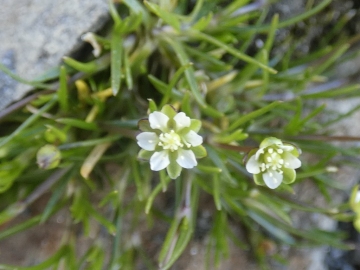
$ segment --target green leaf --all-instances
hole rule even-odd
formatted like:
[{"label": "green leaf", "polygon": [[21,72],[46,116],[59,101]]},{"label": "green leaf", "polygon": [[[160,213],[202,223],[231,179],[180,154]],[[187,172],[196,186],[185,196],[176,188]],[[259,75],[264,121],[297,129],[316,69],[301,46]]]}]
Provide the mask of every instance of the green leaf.
[{"label": "green leaf", "polygon": [[[87,252],[82,259],[82,261],[86,261],[86,269],[91,270],[95,270],[102,269],[104,261],[105,255],[104,251],[102,246],[91,246]],[[84,267],[82,267],[78,266],[77,269],[84,269]]]},{"label": "green leaf", "polygon": [[232,66],[218,59],[222,56],[219,56],[213,55],[209,53],[198,50],[185,44],[184,43],[184,48],[187,53],[193,58],[198,59],[196,60],[200,61],[207,66],[212,69],[217,69],[221,71],[227,71],[232,69]]},{"label": "green leaf", "polygon": [[2,211],[0,213],[0,225],[1,225],[7,222],[15,217],[24,211],[26,206],[25,203],[19,202],[10,205]]},{"label": "green leaf", "polygon": [[205,16],[201,17],[196,23],[192,25],[192,29],[199,31],[201,31],[205,29],[210,23],[213,18],[213,13],[211,12]]},{"label": "green leaf", "polygon": [[[262,69],[262,85],[260,95],[261,96],[265,95],[269,87],[269,80],[270,76],[268,71],[264,69],[263,71]],[[265,48],[260,51],[260,60],[264,65],[268,65],[269,52],[268,52]]]},{"label": "green leaf", "polygon": [[59,123],[65,124],[70,126],[86,130],[98,130],[98,126],[94,123],[89,123],[79,119],[71,118],[60,118],[56,120]]},{"label": "green leaf", "polygon": [[17,270],[38,270],[49,269],[50,266],[54,266],[59,263],[61,259],[66,257],[70,251],[70,250],[69,246],[65,245],[66,246],[62,246],[57,252],[47,259],[41,263],[33,266],[25,267],[16,267]]},{"label": "green leaf", "polygon": [[163,106],[161,110],[161,112],[168,116],[171,119],[176,116],[177,112],[172,106],[167,104],[168,105]]},{"label": "green leaf", "polygon": [[263,174],[261,173],[257,174],[254,174],[253,177],[254,181],[257,185],[264,186],[265,186],[265,183],[263,179]]},{"label": "green leaf", "polygon": [[119,27],[114,27],[112,31],[111,42],[111,86],[113,94],[115,97],[117,95],[120,89],[121,83],[121,78],[122,74],[121,71],[121,67],[123,52],[123,47],[122,43],[123,41],[121,33],[121,28]]},{"label": "green leaf", "polygon": [[170,268],[181,255],[190,241],[193,231],[194,230],[185,224],[188,224],[189,222],[186,217],[185,217],[183,221],[182,228],[181,230],[173,252],[166,265],[162,266],[162,268],[160,269],[166,270]]},{"label": "green leaf", "polygon": [[44,125],[48,128],[47,129],[44,134],[44,136],[47,142],[51,143],[60,142],[62,143],[66,141],[67,137],[67,135],[65,129],[63,130],[61,130],[51,125]]},{"label": "green leaf", "polygon": [[115,27],[119,27],[121,24],[122,20],[116,9],[116,7],[114,3],[114,1],[109,1],[109,8],[110,14],[115,24]]},{"label": "green leaf", "polygon": [[149,110],[151,113],[155,111],[159,111],[158,110],[157,106],[154,100],[152,99],[148,99],[149,103]]},{"label": "green leaf", "polygon": [[145,0],[144,3],[147,8],[152,12],[162,19],[165,22],[170,25],[175,29],[179,32],[181,27],[180,22],[176,15],[173,14],[167,11],[162,9],[157,5],[148,1]]},{"label": "green leaf", "polygon": [[355,94],[357,95],[359,94],[360,84],[353,84],[355,85],[351,85],[342,87],[336,89],[332,89],[324,91],[313,93],[305,94],[301,94],[301,97],[305,99],[309,99],[326,98],[332,98],[343,95]]},{"label": "green leaf", "polygon": [[205,173],[212,174],[218,174],[222,172],[222,170],[220,168],[212,166],[207,166],[199,164],[195,167],[199,170]]},{"label": "green leaf", "polygon": [[351,44],[345,44],[341,46],[334,51],[330,53],[330,54],[325,61],[321,61],[319,65],[314,68],[312,67],[309,68],[311,72],[311,75],[314,76],[322,73],[331,65],[342,55],[349,49],[350,45]]},{"label": "green leaf", "polygon": [[[39,224],[41,217],[41,215],[37,215],[37,216],[31,218],[25,221],[23,221],[17,225],[9,227],[9,228],[0,232],[0,240],[2,240],[13,235],[15,235],[30,228]],[[2,269],[1,267],[0,265],[0,269]]]},{"label": "green leaf", "polygon": [[215,203],[216,209],[220,211],[222,207],[221,202],[221,198],[220,194],[221,190],[220,191],[221,186],[220,183],[219,174],[213,174],[213,195]]},{"label": "green leaf", "polygon": [[132,14],[124,19],[121,23],[121,28],[120,26],[119,32],[123,34],[124,35],[128,34],[134,31],[139,28],[140,23],[141,25],[142,19],[142,14],[140,13],[134,14]]},{"label": "green leaf", "polygon": [[4,162],[0,164],[0,193],[2,193],[6,191],[11,187],[14,182],[23,172],[29,165],[33,158],[35,153],[35,149],[27,149],[27,150],[21,153],[12,160],[10,161]]},{"label": "green leaf", "polygon": [[[219,118],[223,116],[223,113],[220,112],[206,104],[198,86],[196,79],[194,68],[191,66],[184,71],[186,80],[187,80],[189,88],[198,104],[201,106],[201,110],[205,112],[207,114],[214,117]],[[170,38],[164,38],[169,45],[170,43],[170,45],[175,52],[178,59],[183,66],[187,65],[190,61],[188,56],[185,51],[182,44]]]},{"label": "green leaf", "polygon": [[[194,116],[193,115],[193,111],[192,109],[190,100],[191,94],[189,91],[186,91],[183,97],[181,104],[181,111],[182,111],[187,115],[190,117]],[[190,128],[192,129],[191,126]]]},{"label": "green leaf", "polygon": [[355,228],[359,233],[360,231],[360,216],[357,216],[353,223]]},{"label": "green leaf", "polygon": [[171,243],[175,236],[180,225],[181,220],[176,218],[174,218],[167,233],[161,249],[159,256],[159,260],[160,262],[164,260],[168,251],[169,251]]},{"label": "green leaf", "polygon": [[275,14],[272,19],[271,22],[269,31],[267,37],[264,47],[264,49],[268,52],[270,52],[272,48],[275,37],[275,36],[279,22],[279,14]]},{"label": "green leaf", "polygon": [[110,135],[112,136],[107,136],[103,138],[90,140],[84,141],[79,141],[72,143],[63,144],[58,147],[59,150],[66,150],[75,148],[88,147],[94,146],[108,142],[112,142],[120,139],[122,137],[119,135]]},{"label": "green leaf", "polygon": [[252,202],[253,206],[251,207],[254,207],[260,210],[262,210],[268,213],[276,215],[280,218],[286,223],[291,226],[293,226],[292,221],[290,217],[286,206],[285,208],[284,205],[275,201],[270,197],[272,196],[266,196],[262,194],[264,193],[260,193],[259,195],[246,201],[251,202]]},{"label": "green leaf", "polygon": [[236,141],[241,141],[246,139],[247,137],[248,139],[248,134],[245,133],[244,134],[242,129],[237,129],[232,133],[228,135],[224,134],[220,134],[215,137],[215,140],[220,143],[228,144],[233,142]]},{"label": "green leaf", "polygon": [[190,129],[197,133],[197,131],[198,133],[200,129],[202,124],[201,120],[195,119],[191,119]]},{"label": "green leaf", "polygon": [[148,78],[151,83],[161,94],[165,94],[168,88],[168,85],[162,81],[153,76],[154,75],[149,74],[148,77]]},{"label": "green leaf", "polygon": [[144,132],[153,132],[155,131],[151,128],[150,123],[148,119],[141,119],[140,121],[139,119],[138,125],[139,129]]},{"label": "green leaf", "polygon": [[232,15],[232,13],[233,13],[240,8],[241,8],[247,4],[251,0],[235,0],[231,2],[228,5],[223,7],[222,14],[227,17]]},{"label": "green leaf", "polygon": [[214,220],[214,224],[212,230],[211,235],[215,243],[213,244],[215,248],[214,249],[215,254],[214,257],[214,263],[216,267],[219,267],[220,261],[222,257],[226,258],[229,256],[229,252],[228,237],[224,237],[224,233],[227,234],[230,230],[230,229],[227,223],[227,213],[224,211],[217,211]]},{"label": "green leaf", "polygon": [[221,169],[222,171],[221,175],[223,180],[231,184],[237,185],[236,184],[236,182],[231,175],[227,167],[224,163],[223,158],[221,158],[217,152],[213,149],[209,147],[208,146],[207,150],[209,157],[217,167]]},{"label": "green leaf", "polygon": [[193,152],[196,158],[199,159],[203,158],[207,156],[207,152],[205,147],[201,145],[198,146],[190,148]]},{"label": "green leaf", "polygon": [[138,2],[140,1],[134,0],[123,0],[121,1],[130,8],[134,13],[138,14],[140,13],[144,19],[144,23],[145,27],[148,27],[147,22],[148,22],[150,17],[147,11],[141,3]]},{"label": "green leaf", "polygon": [[182,167],[181,166],[176,163],[178,162],[170,162],[169,166],[167,168],[167,172],[169,176],[171,179],[175,179],[179,177],[181,173],[182,169]]},{"label": "green leaf", "polygon": [[139,201],[143,201],[145,197],[143,187],[144,187],[143,178],[141,177],[139,165],[134,158],[131,158],[131,170],[133,178],[137,188],[137,193]]},{"label": "green leaf", "polygon": [[[196,79],[195,74],[194,68],[191,66],[185,70],[184,73],[190,89],[193,94],[195,99],[201,107],[206,107],[206,104],[198,87]],[[182,44],[173,39],[167,38],[165,39],[168,43],[169,43],[174,51],[182,66],[184,66],[191,62],[182,45]]]},{"label": "green leaf", "polygon": [[275,225],[277,224],[270,221],[265,218],[263,213],[258,213],[250,210],[248,213],[251,218],[253,219],[266,230],[272,235],[274,236],[283,242],[290,245],[294,245],[296,242],[294,238],[289,234],[281,228],[280,228]]},{"label": "green leaf", "polygon": [[66,70],[64,66],[61,66],[60,68],[60,72],[59,87],[58,91],[57,91],[59,103],[62,111],[65,112],[67,112],[69,108],[68,96],[67,81],[67,74]]},{"label": "green leaf", "polygon": [[55,212],[59,205],[59,201],[65,190],[67,184],[70,179],[70,177],[67,177],[59,183],[58,187],[54,190],[52,195],[47,204],[41,216],[39,223],[43,223]]},{"label": "green leaf", "polygon": [[42,89],[50,89],[52,88],[50,84],[46,84],[36,81],[28,81],[23,79],[19,76],[11,72],[6,66],[1,63],[0,64],[0,71],[5,73],[5,74],[9,76],[13,79],[21,83],[29,85]]},{"label": "green leaf", "polygon": [[182,65],[175,73],[170,81],[166,91],[161,102],[161,106],[165,105],[169,100],[171,96],[172,92],[172,90],[175,86],[178,81],[186,69],[192,66],[194,64],[190,63],[185,64],[187,65]]},{"label": "green leaf", "polygon": [[239,127],[249,121],[266,113],[271,110],[283,102],[279,101],[276,101],[266,106],[259,109],[239,118],[231,124],[229,128],[227,129],[230,131],[237,129]]},{"label": "green leaf", "polygon": [[115,225],[104,217],[97,211],[92,207],[91,208],[90,204],[87,210],[95,220],[96,220],[105,227],[110,234],[114,235],[116,231],[116,229]]},{"label": "green leaf", "polygon": [[188,178],[187,181],[191,185],[190,189],[192,190],[191,195],[187,202],[189,207],[192,211],[188,214],[182,215],[183,216],[176,215],[161,250],[159,258],[160,264],[160,268],[165,270],[170,268],[173,264],[180,256],[183,252],[190,240],[193,233],[195,224],[194,220],[196,216],[198,206],[199,196],[199,190],[197,186],[192,183]]},{"label": "green leaf", "polygon": [[71,58],[67,56],[64,56],[63,59],[64,63],[73,68],[76,70],[81,71],[87,73],[93,73],[97,71],[98,69],[98,65],[97,67],[96,61],[91,61],[87,63],[83,63]]},{"label": "green leaf", "polygon": [[126,84],[129,90],[132,90],[133,88],[133,80],[131,71],[131,67],[129,63],[129,58],[127,53],[125,51],[124,56],[124,64],[125,76]]},{"label": "green leaf", "polygon": [[119,191],[117,190],[112,190],[114,191],[110,191],[107,195],[104,196],[98,205],[100,207],[104,207],[107,203],[111,202],[114,205],[116,205],[116,203],[118,200],[119,195]]},{"label": "green leaf", "polygon": [[[303,21],[308,18],[314,15],[322,10],[331,3],[332,0],[323,0],[323,1],[313,8],[305,12],[291,18],[283,21],[278,24],[278,29],[286,27],[297,23],[298,22]],[[271,28],[271,24],[269,25],[255,26],[239,27],[228,29],[234,32],[239,32],[243,34],[258,33],[267,33]]]},{"label": "green leaf", "polygon": [[40,82],[52,80],[59,78],[60,72],[60,67],[56,66],[48,69],[43,73],[37,76],[36,76],[34,81],[38,81]]},{"label": "green leaf", "polygon": [[[151,208],[153,202],[155,198],[160,192],[163,188],[163,183],[159,182],[157,185],[151,193],[146,203],[145,209],[145,213],[148,214]],[[165,177],[165,183],[166,185],[172,180],[169,177]]]},{"label": "green leaf", "polygon": [[51,109],[55,104],[57,100],[57,96],[53,96],[52,99],[35,113],[33,114],[23,122],[22,123],[21,125],[17,127],[15,131],[14,131],[9,135],[0,141],[0,148],[2,147],[13,139],[29,126],[35,122],[38,118],[40,118],[43,113]]},{"label": "green leaf", "polygon": [[359,191],[359,185],[355,185],[352,189],[349,201],[351,207],[353,211],[357,211],[356,212],[360,210],[360,202],[357,202],[356,199],[357,195]]},{"label": "green leaf", "polygon": [[198,31],[193,30],[189,33],[195,38],[200,39],[208,42],[219,47],[219,48],[223,49],[229,53],[242,60],[246,62],[254,64],[263,69],[273,74],[276,74],[277,72],[276,70],[247,55],[236,49],[217,39],[216,38]]},{"label": "green leaf", "polygon": [[288,184],[290,184],[294,182],[296,178],[296,173],[294,169],[284,168],[283,169],[283,183]]}]

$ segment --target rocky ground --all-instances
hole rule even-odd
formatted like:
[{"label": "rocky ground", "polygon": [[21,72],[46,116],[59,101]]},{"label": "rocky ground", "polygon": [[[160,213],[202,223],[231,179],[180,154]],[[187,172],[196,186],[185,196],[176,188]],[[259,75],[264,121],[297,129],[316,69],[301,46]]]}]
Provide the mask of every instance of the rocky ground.
[{"label": "rocky ground", "polygon": [[[76,0],[72,1],[52,0],[0,0],[0,61],[11,70],[25,79],[31,80],[58,64],[64,55],[68,55],[78,49],[82,44],[80,36],[88,31],[96,31],[102,28],[108,19],[108,1],[104,0]],[[0,110],[4,108],[9,103],[22,97],[31,87],[15,82],[0,72]]]}]

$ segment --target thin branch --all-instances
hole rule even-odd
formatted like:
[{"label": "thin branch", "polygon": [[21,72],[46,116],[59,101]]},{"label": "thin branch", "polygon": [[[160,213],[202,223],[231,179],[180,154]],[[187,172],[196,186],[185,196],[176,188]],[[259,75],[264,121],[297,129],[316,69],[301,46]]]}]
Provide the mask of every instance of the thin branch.
[{"label": "thin branch", "polygon": [[24,206],[26,207],[37,199],[46,192],[63,176],[69,171],[72,166],[71,166],[61,169],[60,169],[55,172],[40,185],[24,200],[23,201]]},{"label": "thin branch", "polygon": [[55,92],[51,90],[46,90],[44,91],[38,92],[27,97],[13,104],[1,111],[0,112],[0,120],[10,114],[20,109],[25,106],[29,103],[34,100],[41,95],[44,95],[49,94]]},{"label": "thin branch", "polygon": [[360,137],[348,136],[335,136],[317,135],[298,135],[300,136],[295,136],[287,137],[288,139],[299,140],[306,140],[325,141],[360,141]]}]

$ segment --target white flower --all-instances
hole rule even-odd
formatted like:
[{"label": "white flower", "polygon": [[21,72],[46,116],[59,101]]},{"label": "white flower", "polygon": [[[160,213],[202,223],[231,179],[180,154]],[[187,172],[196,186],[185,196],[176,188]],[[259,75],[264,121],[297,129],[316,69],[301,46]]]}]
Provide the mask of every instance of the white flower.
[{"label": "white flower", "polygon": [[203,138],[197,134],[201,126],[200,120],[190,119],[184,112],[177,113],[170,105],[165,105],[161,111],[152,112],[149,116],[148,120],[141,120],[139,123],[140,129],[144,131],[136,137],[138,145],[142,148],[139,154],[140,159],[150,159],[150,168],[154,171],[159,171],[166,168],[169,175],[173,180],[180,175],[182,168],[190,169],[197,165],[196,158],[200,158],[206,156],[206,149],[200,145],[203,143]]},{"label": "white flower", "polygon": [[298,149],[291,145],[287,144],[283,144],[281,140],[273,137],[268,137],[260,144],[260,148],[255,151],[251,151],[246,166],[247,171],[254,174],[254,179],[257,184],[266,184],[269,188],[274,189],[278,187],[282,182],[289,184],[295,180],[296,176],[295,170],[301,166],[301,161],[297,158],[299,155]]},{"label": "white flower", "polygon": [[355,203],[359,203],[360,201],[360,191],[357,191],[355,198]]}]

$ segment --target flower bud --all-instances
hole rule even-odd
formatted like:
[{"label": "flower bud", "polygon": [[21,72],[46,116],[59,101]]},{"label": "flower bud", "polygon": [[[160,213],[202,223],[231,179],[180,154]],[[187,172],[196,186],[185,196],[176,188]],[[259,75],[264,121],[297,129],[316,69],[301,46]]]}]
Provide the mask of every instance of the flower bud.
[{"label": "flower bud", "polygon": [[45,140],[50,143],[56,143],[58,142],[63,143],[66,141],[67,137],[65,132],[54,127],[49,125],[45,125],[47,126],[47,130],[45,131],[44,136]]},{"label": "flower bud", "polygon": [[41,147],[37,153],[37,163],[39,167],[40,168],[45,170],[52,169],[58,166],[60,162],[61,157],[61,153],[57,147],[53,145],[48,144],[42,147]]}]

